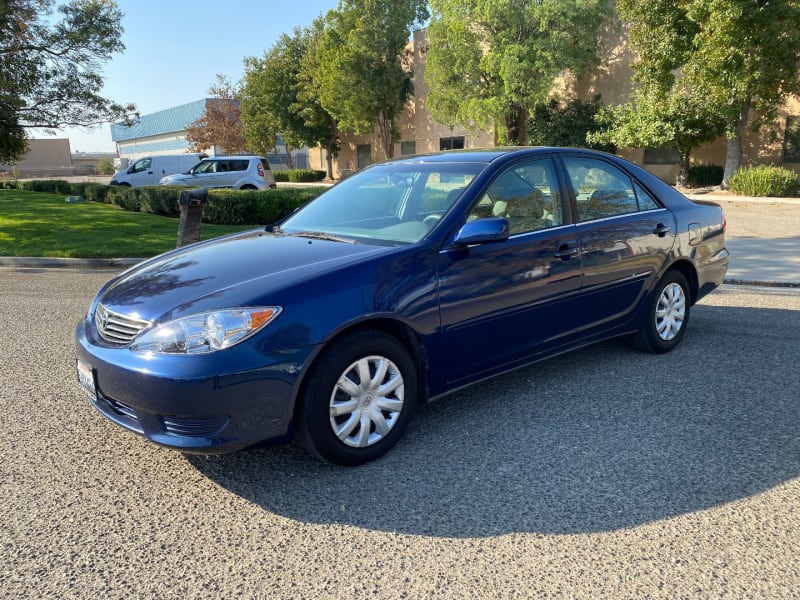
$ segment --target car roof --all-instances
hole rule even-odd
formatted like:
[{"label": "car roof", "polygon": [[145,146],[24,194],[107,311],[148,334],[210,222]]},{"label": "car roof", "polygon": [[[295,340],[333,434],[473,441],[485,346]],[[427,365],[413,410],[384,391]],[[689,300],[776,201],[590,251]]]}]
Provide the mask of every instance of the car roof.
[{"label": "car roof", "polygon": [[226,159],[249,159],[256,158],[260,159],[261,157],[257,155],[216,155],[214,156],[209,156],[203,160]]},{"label": "car roof", "polygon": [[488,164],[501,158],[512,159],[518,156],[533,156],[539,154],[554,153],[565,154],[580,153],[611,156],[601,152],[583,148],[534,146],[516,146],[512,147],[503,147],[472,149],[446,150],[441,151],[400,157],[381,162],[404,163],[473,163]]}]

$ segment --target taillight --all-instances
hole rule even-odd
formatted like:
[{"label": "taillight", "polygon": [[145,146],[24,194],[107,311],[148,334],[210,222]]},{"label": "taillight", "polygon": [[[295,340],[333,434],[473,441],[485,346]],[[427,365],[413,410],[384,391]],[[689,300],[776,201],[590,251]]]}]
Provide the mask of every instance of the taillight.
[{"label": "taillight", "polygon": [[721,210],[722,222],[722,228],[723,232],[725,232],[727,227],[727,221],[724,209],[719,209]]},{"label": "taillight", "polygon": [[264,177],[264,172],[263,165],[259,162],[257,166],[258,174],[260,177]]}]

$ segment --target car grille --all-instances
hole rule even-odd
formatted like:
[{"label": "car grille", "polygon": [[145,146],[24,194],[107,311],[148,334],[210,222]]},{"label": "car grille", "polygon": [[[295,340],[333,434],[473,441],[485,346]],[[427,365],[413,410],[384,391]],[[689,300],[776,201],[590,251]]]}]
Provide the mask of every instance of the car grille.
[{"label": "car grille", "polygon": [[121,344],[127,343],[134,339],[138,333],[150,325],[149,321],[132,317],[115,312],[108,309],[103,305],[99,304],[95,313],[95,321],[98,331],[103,339],[110,342]]}]

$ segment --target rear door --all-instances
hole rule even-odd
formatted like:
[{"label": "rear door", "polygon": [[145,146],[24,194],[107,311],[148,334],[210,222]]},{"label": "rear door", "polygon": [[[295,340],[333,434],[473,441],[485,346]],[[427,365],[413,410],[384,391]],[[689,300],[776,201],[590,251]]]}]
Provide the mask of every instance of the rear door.
[{"label": "rear door", "polygon": [[585,322],[601,326],[625,317],[635,308],[643,291],[668,259],[675,239],[675,219],[671,212],[660,206],[653,196],[635,180],[611,162],[594,156],[574,155],[563,157],[563,163],[570,186],[582,254],[582,290],[584,305],[580,313]]}]

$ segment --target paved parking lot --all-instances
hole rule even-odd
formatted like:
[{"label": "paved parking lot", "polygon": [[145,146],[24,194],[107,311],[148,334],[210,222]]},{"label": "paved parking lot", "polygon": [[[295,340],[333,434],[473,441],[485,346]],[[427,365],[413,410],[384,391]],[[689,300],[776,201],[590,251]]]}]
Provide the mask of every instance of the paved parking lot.
[{"label": "paved parking lot", "polygon": [[316,463],[292,446],[213,457],[189,457],[153,446],[111,424],[94,412],[80,391],[74,373],[72,329],[109,272],[6,267],[0,275],[0,598],[710,598],[796,598],[800,581],[800,440],[796,432],[800,410],[800,291],[791,289],[726,286],[696,307],[684,346],[661,357],[636,353],[620,342],[604,343],[483,383],[423,407],[399,446],[383,459],[353,470]]}]

